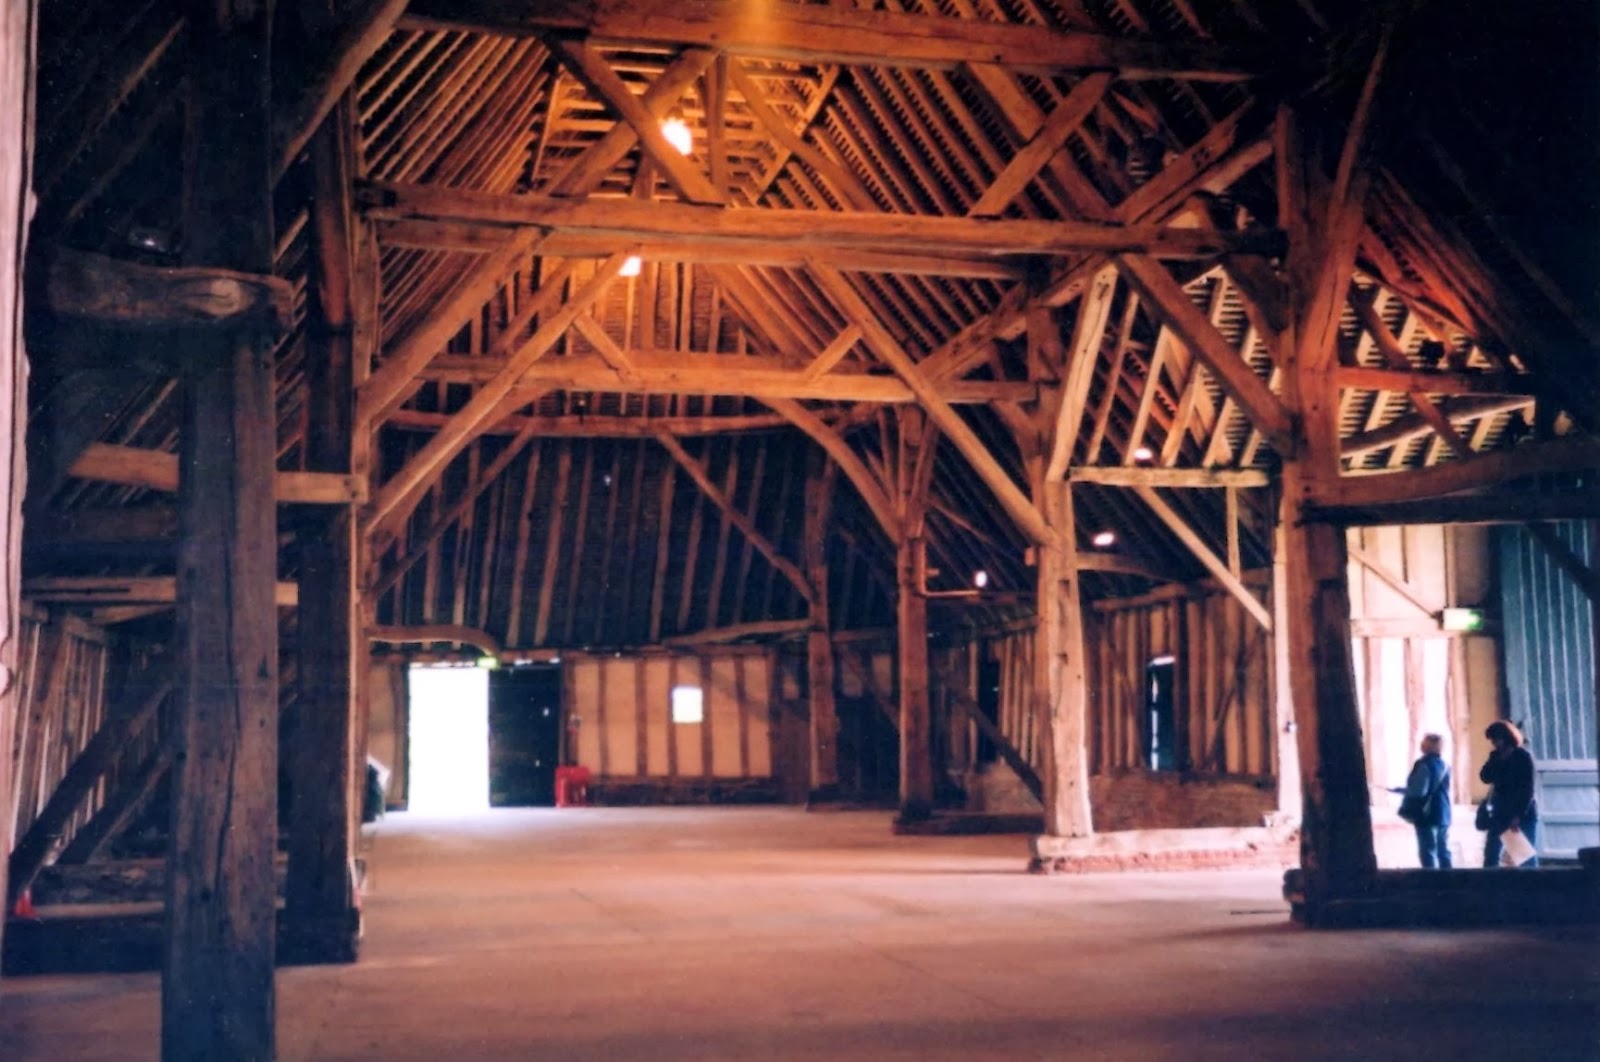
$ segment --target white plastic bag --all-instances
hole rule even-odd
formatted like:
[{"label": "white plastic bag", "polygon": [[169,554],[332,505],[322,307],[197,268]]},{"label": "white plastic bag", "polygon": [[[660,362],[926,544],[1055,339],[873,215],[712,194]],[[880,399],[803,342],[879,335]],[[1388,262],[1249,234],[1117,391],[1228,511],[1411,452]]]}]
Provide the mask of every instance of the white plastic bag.
[{"label": "white plastic bag", "polygon": [[1500,862],[1502,866],[1517,867],[1534,857],[1537,851],[1520,829],[1512,828],[1503,831],[1500,837],[1502,847]]}]

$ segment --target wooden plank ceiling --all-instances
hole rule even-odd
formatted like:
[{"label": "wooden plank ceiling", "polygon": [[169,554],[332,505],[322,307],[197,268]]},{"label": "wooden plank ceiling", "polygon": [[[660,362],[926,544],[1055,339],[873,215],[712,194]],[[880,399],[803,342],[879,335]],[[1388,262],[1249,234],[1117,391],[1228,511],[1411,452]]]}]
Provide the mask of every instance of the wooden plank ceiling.
[{"label": "wooden plank ceiling", "polygon": [[[374,304],[357,416],[376,441],[364,516],[373,539],[377,623],[465,625],[515,648],[619,647],[794,630],[808,603],[791,570],[801,561],[806,479],[821,434],[860,471],[842,476],[828,546],[835,631],[890,624],[894,565],[871,486],[892,497],[903,413],[931,393],[994,461],[987,471],[945,432],[935,456],[928,535],[930,590],[964,590],[980,570],[989,580],[980,596],[936,598],[935,629],[970,629],[1032,614],[1028,544],[993,477],[1025,483],[1022,450],[1055,405],[1076,429],[1058,455],[1073,469],[1089,594],[1110,597],[1208,574],[1182,527],[1238,572],[1268,562],[1269,477],[1287,435],[1268,336],[1280,327],[1282,229],[1272,156],[1277,108],[1347,116],[1386,41],[1366,229],[1339,323],[1338,418],[1347,475],[1425,467],[1507,447],[1534,431],[1594,430],[1593,314],[1497,214],[1459,210],[1464,196],[1494,199],[1479,158],[1414,95],[1441,15],[1310,0],[902,0],[870,5],[419,0],[344,4],[342,31],[317,33],[280,2],[285,95],[360,60],[350,91],[357,137],[358,283]],[[177,0],[43,0],[36,244],[167,266],[181,251],[184,20]],[[176,451],[178,390],[163,368],[160,332],[102,334],[46,313],[33,334],[37,423],[27,566],[36,593],[64,577],[170,576],[171,489],[159,457]],[[278,275],[294,289],[293,323],[278,348],[280,470],[304,468],[309,171],[289,135],[278,189]],[[1227,470],[1236,488],[1132,490],[1128,469]],[[84,592],[102,620],[147,619],[159,604],[113,606]],[[687,153],[666,142],[666,120],[688,130]]]}]

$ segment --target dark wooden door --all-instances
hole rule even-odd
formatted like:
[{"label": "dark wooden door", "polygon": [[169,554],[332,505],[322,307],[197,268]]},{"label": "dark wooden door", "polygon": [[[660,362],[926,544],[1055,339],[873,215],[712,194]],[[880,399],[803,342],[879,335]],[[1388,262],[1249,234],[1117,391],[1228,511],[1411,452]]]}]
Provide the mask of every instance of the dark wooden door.
[{"label": "dark wooden door", "polygon": [[554,772],[558,764],[562,715],[560,670],[556,666],[536,665],[500,669],[490,673],[489,696],[489,801],[492,806],[554,806]]}]

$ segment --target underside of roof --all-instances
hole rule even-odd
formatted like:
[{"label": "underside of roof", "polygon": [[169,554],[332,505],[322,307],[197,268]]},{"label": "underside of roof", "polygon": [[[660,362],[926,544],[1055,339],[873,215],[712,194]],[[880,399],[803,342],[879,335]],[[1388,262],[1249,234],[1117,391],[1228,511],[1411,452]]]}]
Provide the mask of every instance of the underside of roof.
[{"label": "underside of roof", "polygon": [[[456,0],[333,4],[279,3],[273,68],[282,117],[273,272],[292,294],[276,355],[279,471],[307,470],[327,253],[316,220],[332,195],[355,204],[344,243],[358,359],[355,419],[371,458],[360,492],[376,624],[474,628],[507,647],[551,650],[782,635],[806,628],[805,532],[820,503],[806,488],[832,466],[825,538],[826,595],[835,631],[893,625],[896,539],[916,483],[926,481],[923,576],[936,632],[994,628],[1034,613],[1029,531],[1004,483],[1025,499],[1047,464],[1068,470],[1087,595],[1102,599],[1269,564],[1274,474],[1297,427],[1275,416],[1284,385],[1274,354],[1294,278],[1285,269],[1286,136],[1330,160],[1325,180],[1360,183],[1366,210],[1339,305],[1333,384],[1343,475],[1354,482],[1593,432],[1600,415],[1595,17],[1591,5],[1369,4],[1314,0],[900,0],[877,4]],[[166,622],[148,603],[94,596],[110,580],[172,576],[171,527],[181,404],[167,330],[87,327],[45,297],[30,326],[35,416],[27,565],[33,595],[93,607],[104,621]],[[45,0],[41,9],[33,247],[46,260],[184,266],[187,23],[178,0]],[[329,184],[308,138],[319,126],[348,138],[342,179]],[[283,573],[294,572],[297,508],[282,507]],[[1193,474],[1136,485],[1117,470],[1164,468]],[[686,150],[669,145],[663,122],[686,130]]]}]

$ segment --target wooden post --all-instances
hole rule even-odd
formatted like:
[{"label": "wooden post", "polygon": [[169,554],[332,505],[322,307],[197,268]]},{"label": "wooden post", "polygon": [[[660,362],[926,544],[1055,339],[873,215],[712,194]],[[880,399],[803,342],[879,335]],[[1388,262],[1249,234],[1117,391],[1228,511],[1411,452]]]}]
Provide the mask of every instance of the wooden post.
[{"label": "wooden post", "polygon": [[[347,962],[355,959],[359,929],[352,869],[364,770],[358,767],[354,737],[357,653],[356,526],[351,505],[322,507],[304,514],[299,524],[298,702],[288,759],[290,792],[288,873],[285,892],[287,937],[296,962]],[[310,143],[314,185],[311,231],[314,249],[313,296],[307,336],[307,401],[306,462],[310,472],[351,472],[354,397],[351,295],[353,256],[348,194],[353,153],[353,119],[348,101],[340,103]]]},{"label": "wooden post", "polygon": [[926,819],[932,814],[934,789],[930,741],[930,711],[927,640],[927,604],[919,585],[921,539],[907,534],[897,544],[897,661],[900,750],[900,799],[899,822],[918,822]]},{"label": "wooden post", "polygon": [[[1056,541],[1035,549],[1038,599],[1034,659],[1034,712],[1048,739],[1043,743],[1049,760],[1045,774],[1045,839],[1084,837],[1093,833],[1088,776],[1087,722],[1088,695],[1084,636],[1076,552],[1075,515],[1069,482],[1038,482],[1034,490]],[[1036,855],[1047,855],[1048,844],[1036,842]]]},{"label": "wooden post", "polygon": [[[181,341],[185,364],[180,446],[176,758],[174,768],[162,987],[162,1051],[165,1059],[271,1059],[275,1052],[274,960],[278,694],[275,501],[275,397],[271,338],[249,327],[188,332]],[[272,0],[219,0],[191,4],[184,236],[190,263],[268,274],[273,266],[270,51]]]},{"label": "wooden post", "polygon": [[822,452],[813,448],[808,455],[804,541],[805,574],[811,590],[810,625],[807,641],[807,662],[810,752],[809,801],[836,799],[839,780],[837,742],[839,726],[835,696],[835,671],[829,609],[826,539],[837,466]]},{"label": "wooden post", "polygon": [[1273,532],[1272,596],[1273,704],[1272,718],[1275,740],[1277,792],[1277,810],[1280,818],[1298,824],[1302,811],[1300,762],[1297,748],[1293,685],[1291,679],[1294,663],[1289,637],[1289,592],[1285,530],[1280,518]]},{"label": "wooden post", "polygon": [[1359,163],[1364,111],[1357,111],[1330,183],[1319,146],[1307,140],[1292,110],[1281,108],[1276,133],[1276,158],[1280,217],[1290,239],[1284,270],[1290,294],[1289,327],[1275,338],[1277,359],[1284,372],[1283,401],[1296,426],[1292,452],[1283,454],[1277,561],[1283,568],[1288,683],[1292,700],[1301,782],[1301,866],[1305,908],[1311,919],[1324,900],[1361,891],[1376,872],[1363,742],[1351,655],[1346,539],[1343,526],[1305,523],[1302,506],[1318,488],[1336,484],[1341,471],[1337,370],[1338,320],[1345,304],[1364,217],[1364,169]]},{"label": "wooden post", "polygon": [[[25,439],[28,400],[27,365],[23,343],[22,270],[28,224],[33,144],[33,96],[31,90],[35,65],[36,0],[22,0],[0,6],[0,567],[0,710],[0,848],[10,853],[15,816],[14,739],[19,703],[20,570],[22,529],[21,507],[26,483]],[[5,895],[5,870],[0,867],[0,895]]]},{"label": "wooden post", "polygon": [[896,542],[897,595],[896,600],[900,751],[900,822],[924,821],[933,813],[934,779],[931,749],[927,609],[923,586],[923,531],[937,434],[920,409],[904,409],[898,415],[897,501],[901,512],[900,535]]}]

